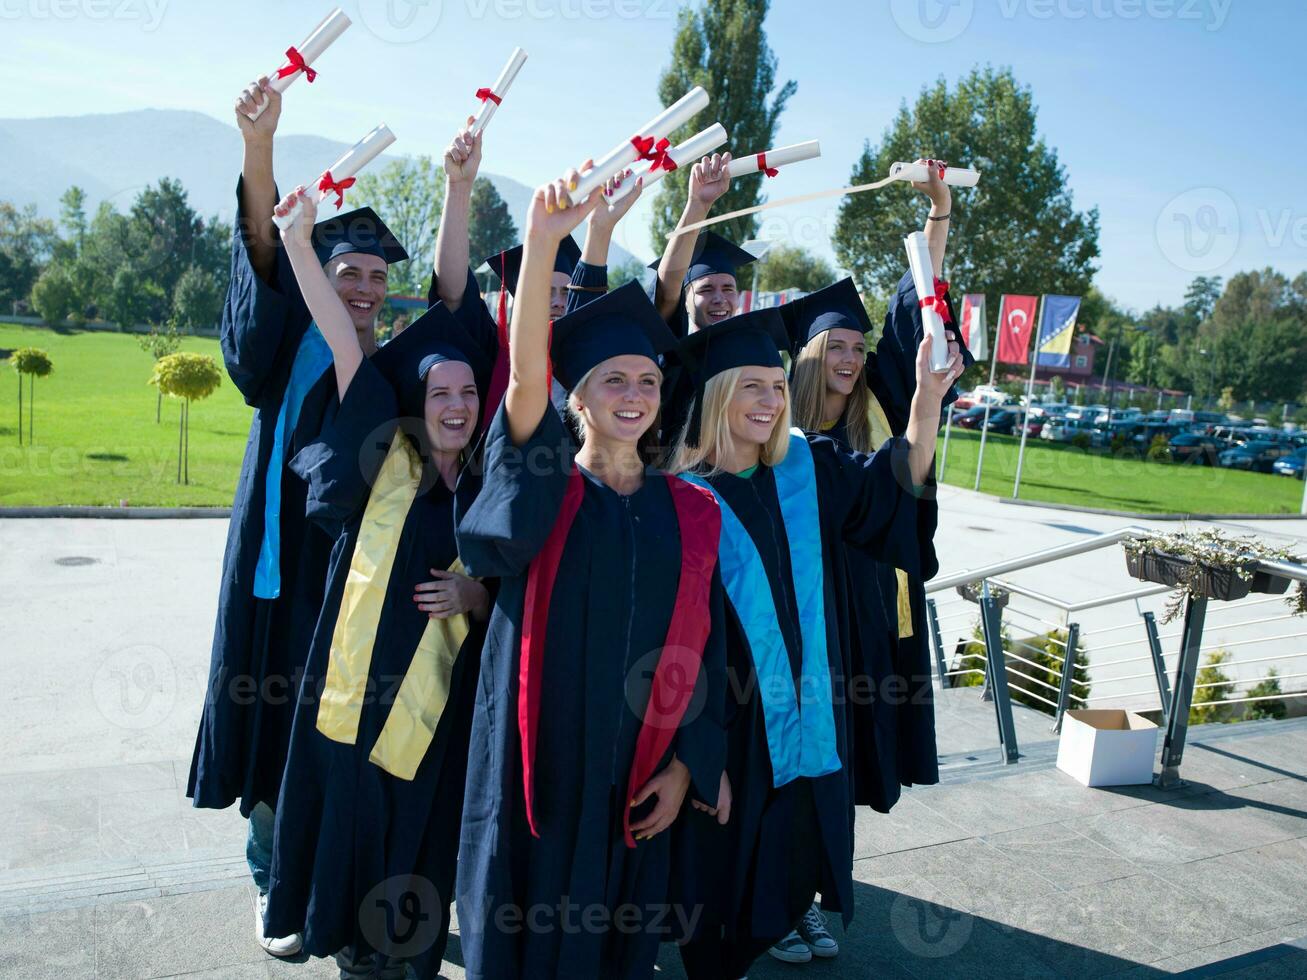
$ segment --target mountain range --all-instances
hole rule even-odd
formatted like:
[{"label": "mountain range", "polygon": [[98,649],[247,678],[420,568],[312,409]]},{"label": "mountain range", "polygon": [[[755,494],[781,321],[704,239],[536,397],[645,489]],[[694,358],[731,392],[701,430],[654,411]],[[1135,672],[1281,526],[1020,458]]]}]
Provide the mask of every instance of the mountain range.
[{"label": "mountain range", "polygon": [[[42,217],[59,218],[59,198],[69,186],[78,185],[87,193],[87,213],[92,214],[103,200],[110,200],[119,211],[127,211],[140,190],[164,177],[176,178],[186,188],[191,206],[204,217],[216,215],[230,221],[235,211],[235,186],[241,163],[241,141],[236,127],[195,111],[146,109],[122,113],[24,119],[0,119],[0,198],[21,206],[33,203]],[[283,135],[277,138],[275,165],[282,185],[307,180],[341,155],[349,145],[315,136]],[[519,230],[523,227],[532,189],[507,177],[485,173],[506,203]],[[634,257],[614,243],[610,256],[611,266],[630,261]],[[396,157],[384,154],[372,167]]]}]

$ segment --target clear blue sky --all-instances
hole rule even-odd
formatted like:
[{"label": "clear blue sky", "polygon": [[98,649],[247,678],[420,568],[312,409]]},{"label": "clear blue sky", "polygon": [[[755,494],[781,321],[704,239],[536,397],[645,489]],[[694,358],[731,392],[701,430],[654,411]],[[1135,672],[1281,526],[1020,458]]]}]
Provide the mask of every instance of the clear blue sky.
[{"label": "clear blue sky", "polygon": [[[773,198],[845,184],[865,138],[878,139],[898,106],[940,75],[952,81],[978,63],[1009,67],[1036,95],[1041,133],[1061,157],[1079,208],[1099,206],[1102,219],[1100,288],[1135,309],[1178,301],[1191,277],[1272,265],[1293,276],[1307,267],[1307,133],[1304,129],[1307,5],[1294,0],[775,0],[766,28],[783,77],[799,81],[777,142],[820,138],[825,155],[768,183]],[[470,107],[476,86],[490,84],[514,44],[527,48],[531,58],[488,133],[485,168],[533,185],[614,144],[657,110],[655,87],[674,32],[678,0],[343,0],[355,25],[320,64],[324,75],[312,88],[299,80],[287,98],[282,130],[353,140],[383,119],[397,132],[397,152],[438,154]],[[195,109],[229,122],[233,97],[247,79],[280,63],[283,48],[299,40],[332,3],[171,0],[0,0],[6,116],[74,115],[158,107]],[[826,253],[836,204],[772,212],[763,231]],[[639,255],[651,255],[646,207],[625,224],[622,243]]]}]

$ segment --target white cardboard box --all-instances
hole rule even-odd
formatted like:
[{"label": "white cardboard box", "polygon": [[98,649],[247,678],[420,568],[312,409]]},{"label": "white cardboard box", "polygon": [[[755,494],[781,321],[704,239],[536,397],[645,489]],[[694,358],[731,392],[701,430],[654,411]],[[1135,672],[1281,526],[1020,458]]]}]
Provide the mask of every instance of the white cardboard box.
[{"label": "white cardboard box", "polygon": [[1118,709],[1083,709],[1068,711],[1064,713],[1057,760],[1057,767],[1085,785],[1089,787],[1144,784],[1152,782],[1157,745],[1158,726],[1140,715]]}]

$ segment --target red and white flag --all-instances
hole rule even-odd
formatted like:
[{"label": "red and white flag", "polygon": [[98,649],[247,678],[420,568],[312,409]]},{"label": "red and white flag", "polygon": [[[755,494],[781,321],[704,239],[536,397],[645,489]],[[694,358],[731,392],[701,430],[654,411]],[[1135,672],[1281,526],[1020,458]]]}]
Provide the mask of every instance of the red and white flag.
[{"label": "red and white flag", "polygon": [[997,362],[1013,364],[1024,364],[1029,363],[1030,341],[1035,326],[1039,300],[1037,296],[1010,295],[1004,294],[1001,299],[998,321],[996,356]]},{"label": "red and white flag", "polygon": [[963,300],[963,304],[960,319],[960,329],[963,342],[977,361],[983,361],[989,358],[989,351],[985,310],[985,294],[965,294]]}]

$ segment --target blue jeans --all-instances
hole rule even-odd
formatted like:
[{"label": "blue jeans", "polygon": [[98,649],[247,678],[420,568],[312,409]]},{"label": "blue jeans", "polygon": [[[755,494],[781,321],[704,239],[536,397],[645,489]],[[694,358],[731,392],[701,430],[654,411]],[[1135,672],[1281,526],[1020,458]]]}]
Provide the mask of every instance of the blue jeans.
[{"label": "blue jeans", "polygon": [[269,889],[273,842],[275,812],[262,801],[252,809],[248,821],[248,829],[246,851],[247,862],[254,882],[260,894],[266,894]]}]

